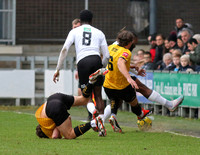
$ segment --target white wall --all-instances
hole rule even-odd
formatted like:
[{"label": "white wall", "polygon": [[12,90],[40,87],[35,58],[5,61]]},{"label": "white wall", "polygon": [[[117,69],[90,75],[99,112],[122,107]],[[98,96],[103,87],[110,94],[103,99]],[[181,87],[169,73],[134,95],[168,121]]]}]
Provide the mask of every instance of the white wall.
[{"label": "white wall", "polygon": [[53,82],[53,77],[55,70],[45,70],[44,82],[45,88],[44,90],[45,94],[45,98],[46,98],[53,94],[58,92],[63,93],[70,95],[73,95],[73,88],[74,90],[73,80],[72,80],[73,78],[72,73],[74,73],[70,70],[61,70],[60,73],[59,81],[56,83]]},{"label": "white wall", "polygon": [[[46,98],[55,93],[59,92],[64,93],[69,95],[73,95],[77,96],[78,94],[78,81],[76,80],[74,74],[76,73],[69,70],[61,70],[60,73],[59,82],[55,83],[53,81],[53,77],[55,70],[45,70],[45,98]],[[102,90],[102,97],[103,99],[107,99],[107,97],[105,93],[103,87]]]},{"label": "white wall", "polygon": [[0,97],[3,98],[31,98],[35,97],[35,71],[33,70],[0,70]]}]

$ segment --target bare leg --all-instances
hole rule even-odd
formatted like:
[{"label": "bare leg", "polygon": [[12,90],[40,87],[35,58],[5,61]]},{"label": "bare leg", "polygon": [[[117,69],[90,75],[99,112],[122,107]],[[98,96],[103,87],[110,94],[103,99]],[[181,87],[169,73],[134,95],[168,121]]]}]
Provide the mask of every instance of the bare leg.
[{"label": "bare leg", "polygon": [[135,90],[138,92],[142,94],[143,96],[147,98],[151,95],[152,91],[151,89],[150,89],[136,78],[135,82],[136,82],[139,88],[140,89]]},{"label": "bare leg", "polygon": [[76,136],[73,127],[72,129],[71,117],[69,116],[61,125],[57,127],[61,134],[67,139],[72,139],[76,138]]},{"label": "bare leg", "polygon": [[95,86],[93,92],[94,90],[94,94],[96,103],[96,107],[100,114],[103,114],[104,112],[105,104],[104,106],[104,101],[102,100],[102,96],[101,92],[102,86]]},{"label": "bare leg", "polygon": [[[91,122],[85,123],[87,124],[82,124],[78,126],[77,126],[74,128],[72,128],[71,117],[69,116],[61,125],[57,127],[57,128],[64,137],[66,139],[73,139],[84,134],[86,132],[91,129]],[[95,120],[91,121],[93,122],[93,126],[95,127],[98,125],[94,122],[96,122]]]},{"label": "bare leg", "polygon": [[135,91],[139,92],[150,101],[158,103],[166,107],[171,111],[173,111],[177,109],[177,108],[182,102],[184,98],[182,95],[178,98],[172,101],[170,101],[163,97],[157,92],[153,90],[150,89],[142,83],[136,78],[135,82],[136,82],[139,88]]}]

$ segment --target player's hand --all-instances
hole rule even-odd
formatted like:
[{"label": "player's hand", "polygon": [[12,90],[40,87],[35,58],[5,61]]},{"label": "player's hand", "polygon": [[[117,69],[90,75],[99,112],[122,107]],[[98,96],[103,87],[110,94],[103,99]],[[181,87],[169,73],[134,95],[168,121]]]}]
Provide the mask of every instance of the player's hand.
[{"label": "player's hand", "polygon": [[75,73],[75,79],[78,80],[79,79],[78,72],[77,70]]},{"label": "player's hand", "polygon": [[130,78],[127,79],[127,80],[131,85],[133,88],[138,89],[139,89],[139,88],[136,82],[130,77]]},{"label": "player's hand", "polygon": [[146,71],[143,69],[139,69],[138,74],[139,75],[143,77],[146,76]]},{"label": "player's hand", "polygon": [[55,83],[59,81],[59,70],[56,70],[55,74],[54,72],[53,80]]},{"label": "player's hand", "polygon": [[138,68],[135,64],[130,64],[130,68],[133,69],[134,68],[137,72],[139,70],[139,66]]}]

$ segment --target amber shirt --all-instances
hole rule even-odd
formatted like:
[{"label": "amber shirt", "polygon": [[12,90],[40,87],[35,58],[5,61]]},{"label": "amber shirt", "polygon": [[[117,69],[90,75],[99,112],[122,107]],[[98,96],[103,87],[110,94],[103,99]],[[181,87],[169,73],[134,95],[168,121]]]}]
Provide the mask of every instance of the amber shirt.
[{"label": "amber shirt", "polygon": [[37,110],[35,114],[35,116],[37,120],[40,125],[42,130],[45,134],[47,137],[52,138],[53,130],[55,129],[56,125],[52,119],[48,118],[41,118],[41,113],[45,104],[42,104]]},{"label": "amber shirt", "polygon": [[108,47],[110,55],[109,63],[108,63],[107,67],[109,70],[109,72],[105,75],[105,79],[103,87],[111,89],[121,90],[127,87],[129,84],[127,80],[124,76],[120,71],[117,64],[119,58],[123,58],[126,62],[126,67],[129,72],[130,67],[131,53],[128,49],[127,49],[123,47],[119,46],[115,44],[113,44]]}]

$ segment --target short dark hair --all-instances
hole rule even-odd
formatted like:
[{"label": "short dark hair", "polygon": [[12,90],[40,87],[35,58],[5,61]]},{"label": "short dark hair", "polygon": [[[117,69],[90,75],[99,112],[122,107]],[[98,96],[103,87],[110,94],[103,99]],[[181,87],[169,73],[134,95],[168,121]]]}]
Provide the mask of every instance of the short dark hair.
[{"label": "short dark hair", "polygon": [[151,58],[151,53],[147,51],[143,53],[145,54],[143,55],[149,55]]},{"label": "short dark hair", "polygon": [[133,41],[134,37],[133,33],[130,31],[125,30],[121,31],[118,33],[117,40],[119,44],[119,46],[123,46],[122,47],[126,46],[131,42]]},{"label": "short dark hair", "polygon": [[177,17],[179,18],[175,18],[177,19],[175,20],[180,19],[183,21],[185,20],[181,17]]},{"label": "short dark hair", "polygon": [[198,44],[197,40],[194,38],[190,38],[188,42],[190,44],[194,43],[197,44]]},{"label": "short dark hair", "polygon": [[49,137],[45,135],[45,134],[42,130],[39,124],[36,128],[36,135],[41,138],[49,138]]},{"label": "short dark hair", "polygon": [[177,37],[177,41],[178,39],[182,41],[183,42],[182,38],[183,37],[179,36]]},{"label": "short dark hair", "polygon": [[151,41],[156,41],[156,37],[157,33],[152,33],[154,34],[150,34],[151,38],[150,42]]},{"label": "short dark hair", "polygon": [[165,36],[162,34],[160,33],[156,35],[156,37],[160,36],[163,40],[165,40]]},{"label": "short dark hair", "polygon": [[87,10],[82,10],[80,13],[80,18],[81,22],[86,22],[91,23],[92,22],[93,14],[91,11]]}]

